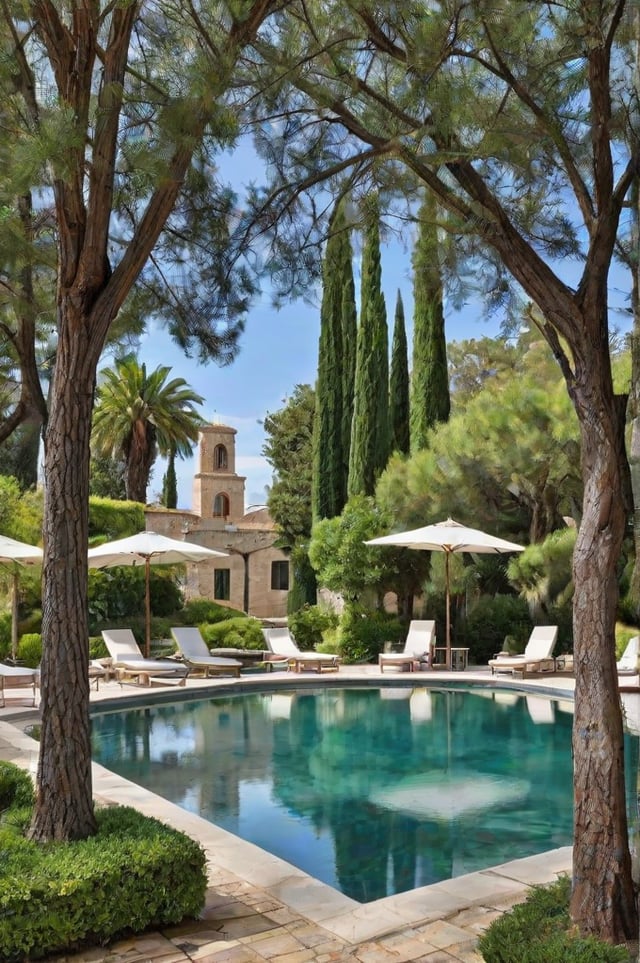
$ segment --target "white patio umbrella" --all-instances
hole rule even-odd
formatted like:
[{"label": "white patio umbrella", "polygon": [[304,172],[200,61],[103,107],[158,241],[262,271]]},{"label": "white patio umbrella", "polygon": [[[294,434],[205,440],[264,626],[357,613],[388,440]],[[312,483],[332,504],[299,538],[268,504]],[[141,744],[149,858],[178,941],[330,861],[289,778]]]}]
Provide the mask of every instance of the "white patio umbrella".
[{"label": "white patio umbrella", "polygon": [[152,531],[144,531],[132,536],[105,543],[88,550],[89,568],[145,565],[145,655],[149,658],[151,638],[150,579],[150,565],[155,564],[176,564],[190,562],[196,563],[218,557],[226,557],[228,553],[206,548],[197,544],[166,537]]},{"label": "white patio umbrella", "polygon": [[12,590],[11,654],[14,663],[17,657],[18,629],[19,577],[20,566],[42,564],[43,552],[41,548],[16,540],[4,535],[0,535],[0,563],[11,566],[13,575]]},{"label": "white patio umbrella", "polygon": [[524,551],[524,546],[501,539],[479,530],[465,526],[449,518],[444,521],[413,530],[388,535],[366,541],[367,545],[382,545],[413,548],[418,550],[441,551],[445,553],[446,626],[446,667],[451,668],[449,556],[453,553],[489,554]]}]

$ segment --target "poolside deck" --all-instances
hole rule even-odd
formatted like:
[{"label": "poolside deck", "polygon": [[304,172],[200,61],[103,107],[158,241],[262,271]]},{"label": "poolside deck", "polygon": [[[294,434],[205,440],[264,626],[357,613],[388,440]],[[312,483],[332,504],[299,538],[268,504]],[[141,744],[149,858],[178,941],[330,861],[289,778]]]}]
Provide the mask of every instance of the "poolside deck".
[{"label": "poolside deck", "polygon": [[[279,859],[94,764],[93,775],[95,799],[131,805],[178,828],[201,841],[208,855],[209,887],[201,920],[120,941],[105,948],[49,958],[50,963],[125,963],[197,961],[201,963],[293,963],[347,961],[358,963],[482,963],[476,948],[478,934],[497,916],[524,898],[529,884],[549,882],[571,868],[571,848],[566,847],[362,905]],[[233,679],[189,679],[185,689],[153,689],[153,698],[174,700],[199,690],[203,693],[261,686],[329,685],[352,680],[360,684],[438,684],[442,682],[478,682],[521,691],[537,691],[564,699],[573,698],[573,679],[554,675],[524,680],[491,677],[488,668],[471,668],[464,672],[385,673],[382,678],[377,666],[342,666],[338,675],[276,672]],[[38,719],[38,711],[10,702],[0,712],[0,758],[12,760],[35,772],[39,747],[23,730],[24,725]],[[148,701],[142,688],[107,681],[91,692],[91,704]],[[630,727],[640,732],[640,690],[621,695]]]}]

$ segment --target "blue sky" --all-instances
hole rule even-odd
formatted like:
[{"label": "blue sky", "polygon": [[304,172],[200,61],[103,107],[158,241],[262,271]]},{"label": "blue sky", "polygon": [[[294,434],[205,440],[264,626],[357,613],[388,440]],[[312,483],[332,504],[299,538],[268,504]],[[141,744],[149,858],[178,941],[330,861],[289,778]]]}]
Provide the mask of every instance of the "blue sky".
[{"label": "blue sky", "polygon": [[[206,399],[200,411],[207,420],[219,422],[236,428],[236,471],[247,477],[245,501],[247,506],[266,503],[266,486],[271,483],[271,469],[261,452],[265,437],[261,422],[267,414],[281,409],[297,384],[314,384],[316,379],[319,329],[319,308],[300,301],[294,302],[279,310],[274,310],[268,292],[250,309],[237,360],[229,367],[204,366],[184,357],[163,331],[155,329],[141,344],[139,358],[150,370],[161,364],[172,365],[171,377],[183,377],[192,388]],[[392,335],[397,289],[401,290],[405,311],[407,334],[411,338],[412,293],[409,272],[411,256],[396,243],[382,247],[382,283],[385,296],[390,340]],[[497,335],[500,319],[483,320],[477,311],[467,309],[460,312],[446,312],[447,341]],[[196,463],[195,458],[177,463],[178,487],[178,507],[191,509],[192,481]],[[161,489],[165,462],[157,460],[147,497],[150,502]],[[356,298],[359,302],[357,267],[354,263],[356,274]]]}]

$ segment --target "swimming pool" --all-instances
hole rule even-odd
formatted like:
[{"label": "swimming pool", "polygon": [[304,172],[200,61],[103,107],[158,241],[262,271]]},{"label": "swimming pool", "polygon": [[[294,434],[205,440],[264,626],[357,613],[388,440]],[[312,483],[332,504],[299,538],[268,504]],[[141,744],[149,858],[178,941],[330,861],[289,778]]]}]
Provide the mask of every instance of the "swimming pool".
[{"label": "swimming pool", "polygon": [[388,687],[380,688],[308,688],[267,693],[251,692],[100,714],[93,717],[94,759],[108,768],[274,854],[362,903],[517,858],[572,843],[571,703],[512,692]]}]

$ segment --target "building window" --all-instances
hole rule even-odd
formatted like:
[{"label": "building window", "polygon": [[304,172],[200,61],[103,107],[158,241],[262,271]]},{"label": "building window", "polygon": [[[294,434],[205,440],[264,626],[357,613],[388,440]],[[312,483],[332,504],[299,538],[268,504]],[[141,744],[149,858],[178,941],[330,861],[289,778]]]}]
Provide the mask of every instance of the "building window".
[{"label": "building window", "polygon": [[230,569],[216,569],[214,572],[214,599],[221,600],[230,600]]},{"label": "building window", "polygon": [[223,493],[219,493],[214,497],[213,512],[213,517],[227,517],[229,514],[229,500],[227,495]]},{"label": "building window", "polygon": [[214,465],[215,469],[228,469],[228,455],[226,447],[219,443],[214,450]]},{"label": "building window", "polygon": [[271,567],[271,590],[289,590],[289,565],[288,561],[273,561]]}]

